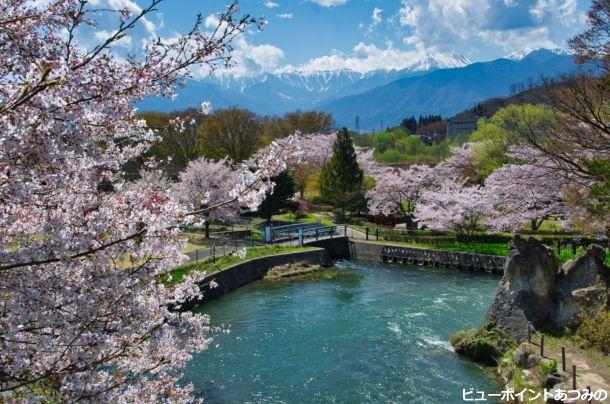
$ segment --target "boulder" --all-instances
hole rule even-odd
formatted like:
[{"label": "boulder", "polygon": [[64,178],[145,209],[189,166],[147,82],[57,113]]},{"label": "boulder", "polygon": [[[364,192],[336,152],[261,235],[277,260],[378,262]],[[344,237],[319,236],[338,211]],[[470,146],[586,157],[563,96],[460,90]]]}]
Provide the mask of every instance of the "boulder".
[{"label": "boulder", "polygon": [[518,346],[515,350],[513,354],[513,359],[516,364],[521,367],[527,369],[531,369],[537,366],[541,359],[540,355],[537,353],[532,345],[526,342]]},{"label": "boulder", "polygon": [[581,310],[585,309],[588,315],[595,316],[601,311],[609,309],[610,301],[609,289],[610,281],[610,274],[604,263],[604,249],[597,245],[590,245],[587,250],[568,262],[561,269],[557,281],[556,305],[553,317],[552,327],[559,330],[571,325],[576,321]]},{"label": "boulder", "polygon": [[542,382],[543,386],[544,387],[548,389],[552,388],[556,385],[564,382],[563,378],[557,375],[549,374],[544,377],[543,384]]},{"label": "boulder", "polygon": [[537,328],[543,328],[548,323],[553,311],[555,286],[559,265],[552,251],[535,238],[522,238],[515,235],[506,263],[503,277],[496,291],[494,300],[487,313],[486,322],[492,322],[505,331],[511,339],[520,342],[526,341],[528,335],[528,323],[532,323]]}]

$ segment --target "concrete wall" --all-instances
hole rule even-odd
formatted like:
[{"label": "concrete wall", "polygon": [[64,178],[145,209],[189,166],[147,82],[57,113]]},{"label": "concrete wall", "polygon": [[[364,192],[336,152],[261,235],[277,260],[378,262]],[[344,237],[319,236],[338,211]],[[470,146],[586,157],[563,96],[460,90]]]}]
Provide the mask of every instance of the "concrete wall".
[{"label": "concrete wall", "polygon": [[[252,259],[232,266],[220,271],[205,277],[199,284],[203,297],[200,299],[191,301],[182,305],[180,310],[188,310],[204,302],[218,297],[262,278],[273,267],[290,263],[301,262],[306,262],[314,265],[331,266],[332,262],[328,254],[324,249],[320,248],[315,250],[294,252],[271,256]],[[216,282],[219,286],[211,290],[209,285],[211,281]]]},{"label": "concrete wall", "polygon": [[325,249],[329,255],[333,260],[342,259],[348,259],[352,257],[352,252],[350,249],[350,242],[347,237],[341,236],[342,237],[337,237],[314,241],[305,242],[304,245],[309,246],[317,247]]},{"label": "concrete wall", "polygon": [[456,268],[494,273],[503,273],[506,258],[502,256],[498,256],[459,252],[426,249],[420,248],[386,245],[361,241],[350,241],[352,254],[352,258],[384,262],[393,262],[418,265],[439,266],[450,268]]}]

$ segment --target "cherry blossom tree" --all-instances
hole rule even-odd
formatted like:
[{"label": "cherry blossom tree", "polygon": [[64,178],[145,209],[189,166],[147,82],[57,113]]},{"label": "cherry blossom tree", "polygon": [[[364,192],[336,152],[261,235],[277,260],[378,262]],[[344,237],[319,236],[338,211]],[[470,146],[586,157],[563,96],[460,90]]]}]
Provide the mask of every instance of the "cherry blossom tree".
[{"label": "cherry blossom tree", "polygon": [[[171,96],[193,67],[202,66],[212,69],[229,63],[231,39],[259,21],[248,16],[238,17],[236,3],[216,16],[217,28],[205,32],[202,15],[196,18],[192,30],[171,40],[153,39],[132,55],[115,56],[112,49],[151,14],[163,0],[150,0],[147,7],[128,7],[112,11],[113,2],[94,10],[89,8],[100,3],[81,0],[30,1],[26,0],[0,0],[0,221],[0,261],[2,304],[0,311],[0,393],[2,400],[131,402],[188,401],[193,387],[176,383],[192,353],[208,347],[212,329],[206,316],[180,311],[180,304],[200,293],[193,277],[171,289],[161,281],[165,273],[184,259],[178,226],[188,222],[192,213],[202,213],[235,200],[252,207],[257,205],[271,185],[266,179],[286,167],[277,147],[257,160],[257,170],[240,169],[228,200],[191,213],[173,199],[166,183],[143,180],[130,184],[123,181],[120,168],[128,161],[142,154],[158,136],[135,115],[133,104],[149,96]],[[117,25],[99,44],[78,40],[92,28],[99,13],[109,13],[118,19]],[[176,127],[184,131],[185,121],[175,121]]]},{"label": "cherry blossom tree", "polygon": [[473,171],[472,160],[473,156],[472,145],[471,143],[467,143],[459,147],[452,147],[451,151],[453,155],[436,165],[435,168],[437,175],[440,179],[452,179],[456,181],[467,180],[472,176]]},{"label": "cherry blossom tree", "polygon": [[436,177],[434,169],[424,165],[414,165],[406,169],[394,167],[378,168],[375,177],[375,187],[367,193],[369,212],[374,215],[401,215],[407,222],[407,228],[414,228],[413,213],[423,191],[434,184]]},{"label": "cherry blossom tree", "polygon": [[569,214],[570,210],[563,196],[567,182],[565,178],[556,171],[552,171],[542,165],[526,164],[508,164],[494,171],[485,181],[485,191],[487,195],[487,199],[493,209],[489,221],[494,230],[519,230],[525,223],[530,223],[532,230],[538,230],[543,221],[551,217],[564,217]]},{"label": "cherry blossom tree", "polygon": [[487,200],[485,190],[478,186],[464,186],[464,183],[449,179],[444,179],[438,188],[427,189],[421,193],[421,200],[416,206],[414,214],[419,222],[434,230],[454,231],[460,234],[464,234],[470,237],[475,231],[483,229],[486,225],[486,218],[491,215],[490,205]]},{"label": "cherry blossom tree", "polygon": [[[239,174],[233,166],[232,162],[226,158],[215,162],[206,158],[200,158],[189,163],[186,169],[179,176],[179,181],[173,185],[173,190],[175,198],[185,204],[189,210],[204,210],[202,217],[205,225],[205,236],[209,238],[209,225],[211,221],[221,220],[234,222],[240,219],[240,207],[238,201],[231,198],[231,192]],[[212,210],[205,210],[208,206],[222,205]]]}]

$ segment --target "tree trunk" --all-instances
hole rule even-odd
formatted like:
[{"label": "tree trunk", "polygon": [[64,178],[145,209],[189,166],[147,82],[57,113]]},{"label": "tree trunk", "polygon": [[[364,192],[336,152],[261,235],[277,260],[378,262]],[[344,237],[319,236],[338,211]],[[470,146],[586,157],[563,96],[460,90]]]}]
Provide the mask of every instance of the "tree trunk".
[{"label": "tree trunk", "polygon": [[205,238],[208,239],[210,238],[209,225],[210,227],[209,220],[206,219],[205,222]]},{"label": "tree trunk", "polygon": [[406,229],[409,230],[416,230],[417,228],[413,215],[409,213],[410,214],[407,214],[405,218],[406,220]]},{"label": "tree trunk", "polygon": [[544,219],[536,220],[538,219],[531,219],[531,227],[533,231],[537,231],[540,227]]}]

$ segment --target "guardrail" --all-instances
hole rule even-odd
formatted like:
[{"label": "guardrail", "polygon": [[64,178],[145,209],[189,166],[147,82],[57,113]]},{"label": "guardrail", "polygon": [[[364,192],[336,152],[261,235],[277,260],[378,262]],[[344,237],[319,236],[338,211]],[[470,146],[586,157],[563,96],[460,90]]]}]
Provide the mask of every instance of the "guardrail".
[{"label": "guardrail", "polygon": [[318,240],[321,238],[331,238],[339,236],[346,236],[347,229],[347,225],[336,225],[332,226],[320,226],[315,228],[305,229],[300,229],[298,234],[299,244],[302,246],[306,240]]},{"label": "guardrail", "polygon": [[315,222],[310,222],[298,223],[272,227],[274,226],[265,226],[265,241],[269,243],[273,243],[279,240],[284,239],[291,239],[297,237],[301,230],[308,230],[317,228],[321,227],[321,223],[319,219]]}]

